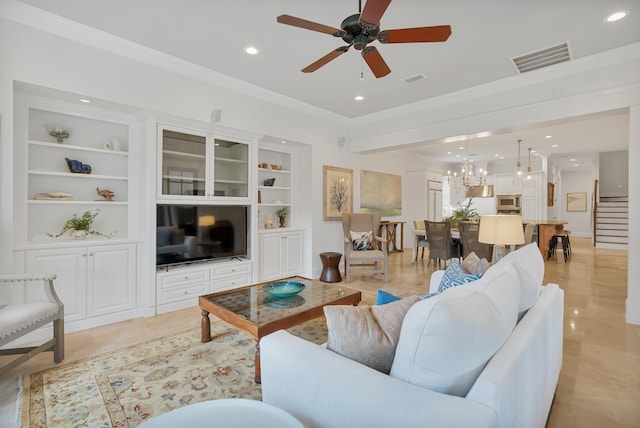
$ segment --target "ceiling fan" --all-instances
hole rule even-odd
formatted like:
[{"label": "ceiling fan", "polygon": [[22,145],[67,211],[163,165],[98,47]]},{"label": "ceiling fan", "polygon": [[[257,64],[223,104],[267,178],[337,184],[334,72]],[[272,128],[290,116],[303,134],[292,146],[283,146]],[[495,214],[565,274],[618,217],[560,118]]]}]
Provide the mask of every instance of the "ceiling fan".
[{"label": "ceiling fan", "polygon": [[360,51],[363,58],[377,79],[390,74],[390,69],[377,49],[369,44],[376,40],[383,44],[394,43],[443,42],[447,40],[451,33],[451,29],[449,25],[386,30],[380,31],[380,20],[392,0],[368,0],[362,10],[362,0],[359,0],[359,13],[350,16],[343,20],[339,29],[288,15],[279,15],[276,22],[319,32],[342,38],[349,45],[339,47],[301,70],[305,73],[312,73],[349,50],[351,46]]}]

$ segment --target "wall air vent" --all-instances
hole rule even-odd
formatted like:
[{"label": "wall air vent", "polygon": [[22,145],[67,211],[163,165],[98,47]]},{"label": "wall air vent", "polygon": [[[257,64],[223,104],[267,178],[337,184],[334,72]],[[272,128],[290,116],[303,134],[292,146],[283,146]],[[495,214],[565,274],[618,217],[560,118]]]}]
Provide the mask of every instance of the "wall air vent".
[{"label": "wall air vent", "polygon": [[407,76],[403,78],[400,80],[407,84],[415,82],[426,78],[426,76],[425,75],[421,73],[417,73],[417,74]]},{"label": "wall air vent", "polygon": [[527,54],[512,58],[514,64],[519,73],[524,73],[571,60],[571,56],[568,42],[566,42],[561,44]]}]

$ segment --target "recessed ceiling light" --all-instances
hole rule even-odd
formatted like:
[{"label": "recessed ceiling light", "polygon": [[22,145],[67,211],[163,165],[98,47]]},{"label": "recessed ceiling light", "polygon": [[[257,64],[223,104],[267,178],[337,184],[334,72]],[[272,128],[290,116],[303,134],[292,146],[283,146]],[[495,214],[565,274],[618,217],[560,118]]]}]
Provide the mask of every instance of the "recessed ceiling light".
[{"label": "recessed ceiling light", "polygon": [[353,98],[357,101],[361,101],[364,100],[364,97],[360,95],[356,96]]},{"label": "recessed ceiling light", "polygon": [[580,165],[577,163],[575,163],[574,166],[577,167]]},{"label": "recessed ceiling light", "polygon": [[551,135],[547,135],[543,138],[548,139],[552,138],[552,136]]},{"label": "recessed ceiling light", "polygon": [[571,158],[570,161],[573,162],[577,159],[574,158]]},{"label": "recessed ceiling light", "polygon": [[554,144],[553,143],[552,148],[557,148],[558,146],[558,144]]},{"label": "recessed ceiling light", "polygon": [[496,157],[500,157],[502,155],[498,154],[493,155]]},{"label": "recessed ceiling light", "polygon": [[504,156],[500,156],[500,159],[504,159]]},{"label": "recessed ceiling light", "polygon": [[605,20],[605,22],[613,22],[618,21],[622,19],[630,14],[630,12],[626,10],[621,10],[623,11],[618,11],[608,16]]},{"label": "recessed ceiling light", "polygon": [[84,103],[89,103],[92,102],[88,99],[81,98],[80,101]]},{"label": "recessed ceiling light", "polygon": [[258,54],[258,52],[257,48],[253,47],[254,46],[250,46],[246,48],[245,51],[247,54],[254,55]]},{"label": "recessed ceiling light", "polygon": [[451,155],[453,153],[449,151],[448,150],[447,155]]},{"label": "recessed ceiling light", "polygon": [[463,150],[466,148],[463,146],[458,147],[459,150]]},{"label": "recessed ceiling light", "polygon": [[283,141],[280,142],[283,144],[287,144],[287,142],[283,140]]},{"label": "recessed ceiling light", "polygon": [[457,155],[454,157],[459,158],[460,158],[460,155]]}]

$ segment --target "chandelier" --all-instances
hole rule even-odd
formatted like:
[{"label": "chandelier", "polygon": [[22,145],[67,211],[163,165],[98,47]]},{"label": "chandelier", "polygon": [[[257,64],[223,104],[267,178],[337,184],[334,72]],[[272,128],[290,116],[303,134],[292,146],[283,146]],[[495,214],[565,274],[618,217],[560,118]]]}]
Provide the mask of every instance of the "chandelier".
[{"label": "chandelier", "polygon": [[460,165],[459,171],[454,171],[452,175],[451,170],[447,172],[450,186],[459,194],[470,186],[481,185],[485,185],[487,171],[480,168],[478,168],[477,174],[475,166],[471,160],[465,158]]}]

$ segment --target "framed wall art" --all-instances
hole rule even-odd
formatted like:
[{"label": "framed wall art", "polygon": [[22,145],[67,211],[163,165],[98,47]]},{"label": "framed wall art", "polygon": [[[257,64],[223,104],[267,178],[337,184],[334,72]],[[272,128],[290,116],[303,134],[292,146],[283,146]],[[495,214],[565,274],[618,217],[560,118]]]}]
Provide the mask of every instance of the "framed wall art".
[{"label": "framed wall art", "polygon": [[587,192],[574,192],[572,193],[567,193],[567,211],[573,211],[578,212],[587,210]]},{"label": "framed wall art", "polygon": [[329,166],[325,165],[323,168],[323,220],[342,220],[342,213],[351,213],[353,209],[353,170],[349,169]]},{"label": "framed wall art", "polygon": [[402,177],[399,175],[362,170],[360,172],[360,210],[363,212],[378,212],[383,216],[400,216],[402,213]]}]

